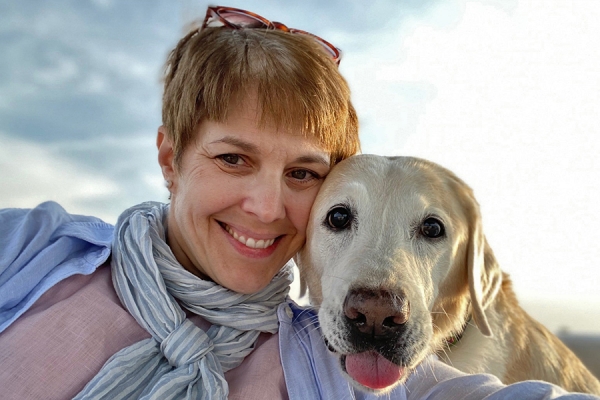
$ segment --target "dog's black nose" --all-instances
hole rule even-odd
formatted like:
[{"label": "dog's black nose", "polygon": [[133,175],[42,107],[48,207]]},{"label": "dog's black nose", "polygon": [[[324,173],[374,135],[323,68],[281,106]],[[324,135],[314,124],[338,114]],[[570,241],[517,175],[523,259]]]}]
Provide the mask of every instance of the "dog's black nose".
[{"label": "dog's black nose", "polygon": [[350,291],[346,297],[344,304],[344,313],[348,323],[358,329],[361,333],[376,336],[384,336],[396,333],[409,319],[410,311],[410,305],[404,294],[395,294],[385,290],[355,289]]}]

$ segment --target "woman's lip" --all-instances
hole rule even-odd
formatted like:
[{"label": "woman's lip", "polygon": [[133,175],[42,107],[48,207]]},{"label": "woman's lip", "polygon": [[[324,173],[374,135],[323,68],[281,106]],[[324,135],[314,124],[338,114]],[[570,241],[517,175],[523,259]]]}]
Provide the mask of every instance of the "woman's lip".
[{"label": "woman's lip", "polygon": [[273,243],[269,246],[265,248],[253,248],[246,245],[237,240],[223,227],[222,228],[223,234],[232,247],[236,250],[237,253],[249,260],[254,259],[264,259],[270,257],[275,253],[278,248],[283,236],[276,238]]},{"label": "woman's lip", "polygon": [[266,249],[272,246],[281,236],[270,237],[264,238],[259,238],[263,235],[254,235],[257,237],[253,237],[247,234],[242,233],[238,231],[234,228],[227,224],[219,222],[222,228],[235,240],[246,247],[253,249]]}]

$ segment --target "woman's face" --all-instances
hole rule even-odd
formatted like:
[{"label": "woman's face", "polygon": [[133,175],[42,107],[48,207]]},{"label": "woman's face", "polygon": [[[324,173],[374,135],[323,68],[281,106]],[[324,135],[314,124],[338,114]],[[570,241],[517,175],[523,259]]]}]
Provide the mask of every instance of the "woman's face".
[{"label": "woman's face", "polygon": [[228,121],[221,123],[205,121],[198,126],[195,140],[184,150],[180,171],[175,170],[172,145],[161,126],[158,133],[159,160],[166,180],[171,181],[171,203],[168,221],[168,243],[177,259],[187,270],[205,279],[209,279],[231,290],[246,294],[254,293],[265,287],[279,270],[304,244],[308,219],[311,207],[324,178],[329,171],[329,154],[313,138],[306,138],[297,132],[277,130],[272,124],[259,129],[257,112],[254,102],[246,102],[230,109]]}]

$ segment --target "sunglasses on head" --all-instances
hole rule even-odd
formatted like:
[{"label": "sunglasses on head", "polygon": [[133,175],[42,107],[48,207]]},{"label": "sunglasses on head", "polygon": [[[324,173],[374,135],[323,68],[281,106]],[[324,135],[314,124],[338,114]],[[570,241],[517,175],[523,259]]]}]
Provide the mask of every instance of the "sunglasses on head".
[{"label": "sunglasses on head", "polygon": [[281,23],[267,20],[263,17],[249,11],[235,8],[219,6],[209,6],[201,29],[208,27],[226,26],[232,29],[250,28],[253,29],[275,29],[291,33],[307,35],[314,39],[323,46],[323,47],[331,56],[338,66],[341,58],[341,50],[337,48],[325,40],[315,35],[305,31],[288,27]]}]

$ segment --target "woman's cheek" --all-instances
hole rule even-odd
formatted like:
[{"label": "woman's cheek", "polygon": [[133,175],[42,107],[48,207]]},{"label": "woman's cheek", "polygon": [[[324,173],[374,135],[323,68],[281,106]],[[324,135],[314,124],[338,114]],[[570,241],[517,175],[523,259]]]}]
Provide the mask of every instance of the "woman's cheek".
[{"label": "woman's cheek", "polygon": [[297,226],[302,226],[302,231],[305,235],[307,225],[308,225],[310,213],[315,200],[318,193],[318,188],[311,191],[311,193],[307,193],[301,204],[298,205],[299,215],[298,214],[299,223]]}]

